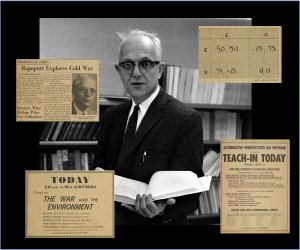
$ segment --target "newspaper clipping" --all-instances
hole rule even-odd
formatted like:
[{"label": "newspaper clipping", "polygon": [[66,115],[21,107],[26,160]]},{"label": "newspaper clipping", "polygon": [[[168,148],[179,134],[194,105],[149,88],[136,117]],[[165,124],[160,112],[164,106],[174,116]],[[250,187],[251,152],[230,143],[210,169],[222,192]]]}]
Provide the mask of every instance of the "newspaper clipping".
[{"label": "newspaper clipping", "polygon": [[30,238],[35,237],[54,237],[58,238],[81,237],[85,237],[114,238],[114,172],[112,171],[50,171],[26,171],[26,237]]},{"label": "newspaper clipping", "polygon": [[198,33],[199,43],[198,47],[199,57],[199,82],[206,83],[282,83],[282,68],[281,49],[282,45],[281,30],[281,26],[250,26],[246,27],[234,26],[199,26]]},{"label": "newspaper clipping", "polygon": [[290,233],[290,209],[289,205],[290,181],[290,144],[289,140],[223,140],[221,146],[221,233]]},{"label": "newspaper clipping", "polygon": [[54,60],[32,59],[18,59],[16,62],[16,121],[71,121],[99,121],[99,60]]}]

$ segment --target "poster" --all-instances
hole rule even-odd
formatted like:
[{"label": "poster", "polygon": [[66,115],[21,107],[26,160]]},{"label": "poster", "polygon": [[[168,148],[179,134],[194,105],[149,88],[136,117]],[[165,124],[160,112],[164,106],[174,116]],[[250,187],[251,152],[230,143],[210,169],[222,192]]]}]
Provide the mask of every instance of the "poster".
[{"label": "poster", "polygon": [[26,237],[48,237],[63,238],[74,237],[78,238],[83,237],[93,237],[114,238],[114,191],[113,189],[114,171],[50,171],[26,171]]},{"label": "poster", "polygon": [[290,233],[290,144],[289,140],[223,140],[221,143],[221,233]]}]

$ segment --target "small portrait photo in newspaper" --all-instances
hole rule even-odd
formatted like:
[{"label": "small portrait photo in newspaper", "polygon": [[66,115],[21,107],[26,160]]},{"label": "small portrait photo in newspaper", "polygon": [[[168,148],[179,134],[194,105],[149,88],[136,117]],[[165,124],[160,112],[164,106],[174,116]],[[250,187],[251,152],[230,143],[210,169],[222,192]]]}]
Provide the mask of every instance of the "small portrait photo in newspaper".
[{"label": "small portrait photo in newspaper", "polygon": [[97,93],[97,74],[85,74],[73,73],[72,76],[72,115],[96,115],[97,113],[97,103],[96,99]]}]

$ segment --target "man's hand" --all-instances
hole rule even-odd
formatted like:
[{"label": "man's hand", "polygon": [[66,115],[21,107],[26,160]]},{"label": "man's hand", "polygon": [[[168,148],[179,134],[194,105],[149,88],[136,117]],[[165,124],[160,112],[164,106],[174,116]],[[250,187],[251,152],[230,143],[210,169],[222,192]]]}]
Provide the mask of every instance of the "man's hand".
[{"label": "man's hand", "polygon": [[155,203],[152,200],[152,196],[151,194],[147,195],[143,194],[142,198],[139,194],[136,197],[136,201],[135,206],[133,206],[126,204],[122,203],[121,206],[126,208],[144,217],[151,218],[160,214],[163,212],[166,206],[175,204],[175,202],[176,202],[174,198],[170,198],[166,200],[159,201]]},{"label": "man's hand", "polygon": [[105,171],[103,168],[97,167],[96,166],[95,171]]}]

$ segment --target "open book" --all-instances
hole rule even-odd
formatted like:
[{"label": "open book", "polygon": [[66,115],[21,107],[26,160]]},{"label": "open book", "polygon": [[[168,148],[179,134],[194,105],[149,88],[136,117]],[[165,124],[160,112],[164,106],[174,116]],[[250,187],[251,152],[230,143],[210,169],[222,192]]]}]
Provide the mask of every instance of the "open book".
[{"label": "open book", "polygon": [[211,180],[211,176],[206,176],[198,178],[196,174],[190,171],[158,171],[152,175],[149,184],[115,175],[114,182],[114,187],[115,193],[114,197],[115,201],[133,205],[135,204],[135,199],[137,194],[143,195],[144,194],[152,194],[153,200],[158,200],[187,195],[190,194],[203,192],[209,190]]}]

